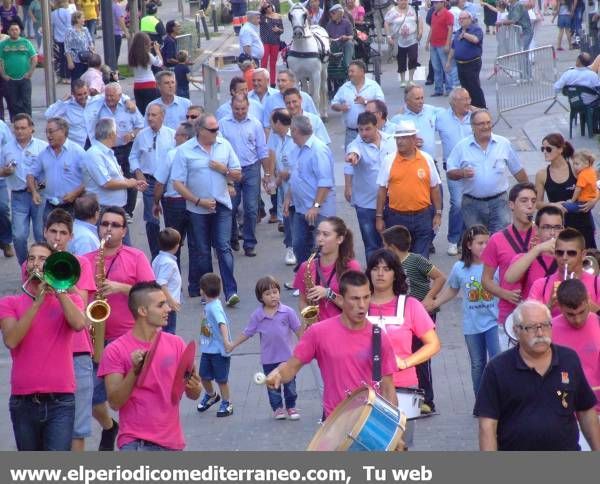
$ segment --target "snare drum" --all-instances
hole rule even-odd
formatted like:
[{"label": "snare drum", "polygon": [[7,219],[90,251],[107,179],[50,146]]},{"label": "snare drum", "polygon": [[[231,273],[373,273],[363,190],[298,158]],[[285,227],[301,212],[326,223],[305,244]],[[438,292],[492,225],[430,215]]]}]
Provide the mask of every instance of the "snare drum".
[{"label": "snare drum", "polygon": [[360,387],[352,393],[338,405],[315,435],[309,444],[307,450],[311,451],[357,451],[361,452],[384,451],[394,451],[399,446],[406,426],[406,416],[380,396],[370,387]]}]

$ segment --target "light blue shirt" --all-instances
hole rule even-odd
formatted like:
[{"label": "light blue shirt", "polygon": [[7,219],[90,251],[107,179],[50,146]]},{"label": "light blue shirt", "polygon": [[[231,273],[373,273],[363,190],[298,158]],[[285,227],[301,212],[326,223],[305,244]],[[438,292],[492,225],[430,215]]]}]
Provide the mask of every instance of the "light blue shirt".
[{"label": "light blue shirt", "polygon": [[181,302],[181,298],[182,278],[177,263],[176,255],[161,250],[152,262],[152,269],[155,275],[157,283],[162,286],[166,285],[170,294],[176,302]]},{"label": "light blue shirt", "polygon": [[219,354],[222,356],[229,356],[229,354],[225,351],[223,339],[220,330],[219,325],[224,324],[227,326],[229,335],[231,336],[230,322],[224,310],[220,300],[216,299],[205,304],[204,309],[204,316],[211,332],[211,336],[207,337],[201,334],[200,338],[200,342],[202,353],[211,354]]},{"label": "light blue shirt", "polygon": [[125,206],[127,199],[127,192],[126,188],[113,190],[104,188],[104,185],[112,179],[119,180],[124,180],[123,172],[116,159],[113,150],[102,143],[97,141],[93,141],[92,146],[88,149],[84,158],[83,167],[83,180],[86,191],[96,194],[100,205],[105,206],[113,205],[123,207]]},{"label": "light blue shirt", "polygon": [[318,189],[324,187],[331,188],[320,209],[320,215],[327,217],[335,215],[335,195],[334,162],[332,153],[329,147],[313,134],[302,147],[295,144],[290,156],[294,160],[294,168],[291,173],[290,184],[293,205],[298,213],[304,214],[314,205]]},{"label": "light blue shirt", "polygon": [[377,179],[382,163],[387,157],[396,153],[397,149],[395,139],[392,135],[386,133],[380,132],[381,138],[379,146],[373,143],[367,143],[358,135],[347,147],[347,153],[355,153],[359,155],[359,162],[355,167],[349,163],[345,163],[344,168],[344,175],[352,175],[352,196],[351,201],[352,205],[362,208],[376,209],[376,199],[378,190]]},{"label": "light blue shirt", "polygon": [[356,97],[361,96],[368,101],[378,99],[384,101],[384,94],[378,83],[373,80],[366,78],[361,90],[357,90],[356,86],[350,81],[345,82],[338,90],[330,104],[346,104],[351,108],[344,113],[346,128],[357,129],[357,116],[366,110],[364,104],[359,104],[354,101]]},{"label": "light blue shirt", "polygon": [[390,134],[394,134],[397,129],[397,124],[394,123],[389,120],[386,120],[385,124],[383,125],[382,130],[385,133]]},{"label": "light blue shirt", "polygon": [[468,111],[461,121],[455,114],[451,107],[443,111],[439,112],[436,118],[435,127],[441,139],[443,154],[443,159],[447,160],[453,148],[459,141],[472,134],[472,128],[470,123],[471,113]]},{"label": "light blue shirt", "polygon": [[73,237],[68,244],[68,251],[75,255],[83,255],[98,249],[100,245],[100,241],[97,232],[97,227],[94,225],[79,219],[75,219],[73,226]]},{"label": "light blue shirt", "polygon": [[[597,73],[593,71],[588,67],[577,67],[566,70],[555,83],[554,86],[555,91],[560,92],[564,86],[570,86],[575,85],[588,87],[592,89],[597,89],[600,85],[600,78]],[[598,97],[587,93],[582,93],[581,97],[584,103],[589,104],[599,98]]]},{"label": "light blue shirt", "polygon": [[254,100],[258,102],[264,107],[267,100],[270,96],[274,95],[279,92],[278,90],[269,86],[266,91],[262,98],[263,99],[260,99],[257,93],[253,90],[248,93],[248,98]]},{"label": "light blue shirt", "polygon": [[68,121],[69,127],[69,131],[68,138],[83,148],[84,148],[86,140],[88,135],[85,127],[84,116],[84,108],[72,98],[65,101],[59,100],[47,108],[44,115],[46,119],[54,117],[61,117]]},{"label": "light blue shirt", "polygon": [[15,172],[6,178],[7,183],[9,190],[22,190],[27,188],[26,180],[27,174],[32,172],[37,160],[38,155],[48,146],[47,142],[33,137],[27,145],[23,147],[14,139],[10,140],[7,145],[3,147],[3,164],[8,166],[11,162],[15,162]]},{"label": "light blue shirt", "polygon": [[97,121],[103,118],[111,118],[115,119],[117,131],[117,137],[116,146],[121,146],[125,144],[124,137],[126,134],[130,133],[135,129],[140,129],[144,127],[144,119],[138,109],[133,113],[128,111],[125,105],[125,100],[122,95],[117,105],[114,112],[106,105],[104,95],[98,95],[93,100],[89,100],[84,111],[84,115],[87,133],[90,141],[95,140],[95,128]]},{"label": "light blue shirt", "polygon": [[[200,198],[213,198],[219,203],[231,209],[232,208],[231,199],[227,186],[227,180],[225,176],[209,167],[209,162],[213,160],[218,161],[226,165],[229,170],[240,170],[241,168],[239,160],[230,143],[225,139],[219,136],[208,152],[198,142],[197,136],[178,146],[173,162],[171,177],[174,181],[181,181],[196,196]],[[191,201],[186,201],[186,207],[189,212],[200,214],[208,214],[212,212],[202,207],[196,206]]]},{"label": "light blue shirt", "polygon": [[181,197],[181,195],[175,190],[171,176],[172,167],[174,158],[178,148],[173,148],[168,152],[164,162],[159,164],[154,175],[157,182],[165,185],[163,196],[166,197]]},{"label": "light blue shirt", "polygon": [[420,113],[415,113],[406,108],[404,113],[395,115],[391,120],[393,123],[398,124],[402,121],[412,121],[415,125],[418,131],[417,136],[423,139],[423,146],[419,149],[425,152],[435,159],[436,155],[435,132],[437,114],[444,110],[430,105],[424,104],[423,108]]},{"label": "light blue shirt", "polygon": [[[262,119],[263,126],[266,128],[270,128],[270,119],[274,110],[277,109],[286,107],[282,93],[279,91],[268,97],[264,104],[264,107]],[[303,91],[300,91],[302,99],[302,108],[304,113],[309,112],[319,116],[319,113],[310,95]]]},{"label": "light blue shirt", "polygon": [[[163,124],[175,131],[179,125],[186,120],[187,111],[192,104],[190,100],[179,96],[174,96],[173,102],[169,104],[166,104],[161,97],[151,101],[146,109],[146,114],[148,111],[148,107],[155,104],[163,106],[165,110],[165,115]],[[147,119],[144,124],[147,126]]]},{"label": "light blue shirt", "polygon": [[[249,106],[248,115],[253,117],[260,121],[263,117],[263,107],[261,103],[253,99],[249,99]],[[233,114],[231,104],[231,100],[227,101],[229,102],[224,103],[219,107],[215,113],[215,116],[219,122],[224,118]]]},{"label": "light blue shirt", "polygon": [[49,145],[39,153],[36,160],[32,165],[32,169],[28,174],[32,175],[38,180],[46,180],[46,187],[44,192],[45,198],[57,198],[61,201],[65,195],[75,190],[81,186],[83,182],[82,173],[82,163],[85,153],[82,147],[68,139],[66,139],[58,154]]},{"label": "light blue shirt", "polygon": [[51,14],[51,24],[53,33],[53,37],[56,42],[64,43],[65,37],[67,31],[71,26],[71,13],[69,9],[64,7],[54,10]]},{"label": "light blue shirt", "polygon": [[249,22],[247,22],[242,27],[239,33],[240,54],[245,52],[243,47],[250,46],[251,50],[251,56],[260,60],[264,55],[264,45],[260,38],[259,27]]},{"label": "light blue shirt", "polygon": [[327,145],[331,144],[331,140],[327,130],[320,116],[312,113],[303,111],[302,115],[307,117],[310,121],[311,125],[313,129],[313,134]]},{"label": "light blue shirt", "polygon": [[[8,144],[13,138],[13,136],[10,129],[3,120],[0,120],[0,153],[2,160],[5,157],[2,155],[4,146]],[[6,177],[0,177],[0,180],[4,179]]]},{"label": "light blue shirt", "polygon": [[[274,153],[276,164],[276,172],[279,173],[283,171],[288,171],[290,174],[293,169],[294,163],[293,165],[294,160],[292,156],[292,152],[296,146],[293,141],[289,133],[282,137],[273,131],[270,135],[266,146]],[[289,191],[289,178],[287,181],[283,181],[281,185],[284,195]]]},{"label": "light blue shirt", "polygon": [[489,197],[506,191],[509,187],[509,177],[506,172],[507,168],[513,175],[522,169],[521,163],[509,140],[501,136],[492,134],[487,150],[483,151],[472,135],[462,140],[455,146],[447,160],[447,171],[469,167],[474,168],[474,177],[461,180],[463,184],[463,193],[479,198]]},{"label": "light blue shirt", "polygon": [[175,147],[174,130],[164,125],[156,133],[149,127],[142,129],[135,138],[129,158],[130,165],[130,169],[132,173],[139,169],[145,174],[149,174],[154,176],[158,166],[163,163],[166,158],[168,151]]},{"label": "light blue shirt", "polygon": [[232,114],[223,118],[219,123],[220,134],[231,144],[239,160],[242,167],[250,166],[258,161],[268,157],[268,150],[265,137],[264,130],[260,122],[255,118],[248,116],[242,121],[236,120]]}]

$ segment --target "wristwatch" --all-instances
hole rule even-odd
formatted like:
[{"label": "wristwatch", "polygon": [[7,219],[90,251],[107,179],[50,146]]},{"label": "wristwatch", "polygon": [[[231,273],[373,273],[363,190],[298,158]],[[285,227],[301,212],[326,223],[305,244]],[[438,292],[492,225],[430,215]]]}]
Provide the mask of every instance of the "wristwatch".
[{"label": "wristwatch", "polygon": [[314,202],[313,207],[314,208],[315,208],[319,209],[321,206],[321,204],[317,202]]}]

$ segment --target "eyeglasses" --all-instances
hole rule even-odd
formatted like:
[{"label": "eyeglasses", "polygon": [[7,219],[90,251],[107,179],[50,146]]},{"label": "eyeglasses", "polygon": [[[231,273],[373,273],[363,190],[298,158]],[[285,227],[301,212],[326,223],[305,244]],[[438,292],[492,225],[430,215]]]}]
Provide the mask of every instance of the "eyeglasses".
[{"label": "eyeglasses", "polygon": [[549,231],[560,231],[563,229],[563,225],[542,225],[541,227],[540,225],[540,230]]},{"label": "eyeglasses", "polygon": [[515,325],[518,327],[522,330],[523,330],[529,334],[534,334],[538,332],[540,330],[545,331],[549,330],[552,326],[552,322],[548,321],[542,323],[530,325]]},{"label": "eyeglasses", "polygon": [[566,254],[569,257],[575,257],[580,253],[576,250],[568,250],[556,249],[554,252],[556,256],[561,257],[562,257]]},{"label": "eyeglasses", "polygon": [[125,225],[116,223],[117,222],[111,222],[105,221],[100,223],[100,226],[106,228],[110,227],[113,228],[117,229],[121,229],[125,227]]},{"label": "eyeglasses", "polygon": [[219,130],[219,128],[211,128],[203,127],[201,128],[214,134],[216,134]]},{"label": "eyeglasses", "polygon": [[549,153],[555,148],[551,146],[543,146],[540,148],[541,152],[545,152]]},{"label": "eyeglasses", "polygon": [[195,119],[199,118],[199,115],[186,115],[186,119]]}]

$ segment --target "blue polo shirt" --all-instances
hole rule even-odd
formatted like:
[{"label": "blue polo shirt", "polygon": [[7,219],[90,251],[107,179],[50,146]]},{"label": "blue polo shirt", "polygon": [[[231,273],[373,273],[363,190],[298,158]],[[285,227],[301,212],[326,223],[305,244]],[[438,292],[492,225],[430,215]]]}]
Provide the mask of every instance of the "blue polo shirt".
[{"label": "blue polo shirt", "polygon": [[456,61],[468,61],[482,56],[483,31],[479,26],[472,24],[466,29],[466,33],[476,36],[480,41],[476,44],[464,39],[459,38],[462,32],[462,29],[458,31],[454,34],[451,46],[454,51],[454,57]]},{"label": "blue polo shirt", "polygon": [[219,127],[221,135],[230,142],[240,161],[241,166],[243,167],[252,165],[258,161],[268,157],[268,149],[266,145],[264,130],[260,122],[253,117],[248,116],[239,122],[233,115],[228,115],[219,121]]},{"label": "blue polo shirt", "polygon": [[472,134],[472,128],[470,122],[471,114],[469,111],[461,120],[456,116],[451,107],[439,113],[436,118],[435,126],[441,140],[443,153],[443,159],[447,160],[452,150],[457,143],[466,137]]}]

